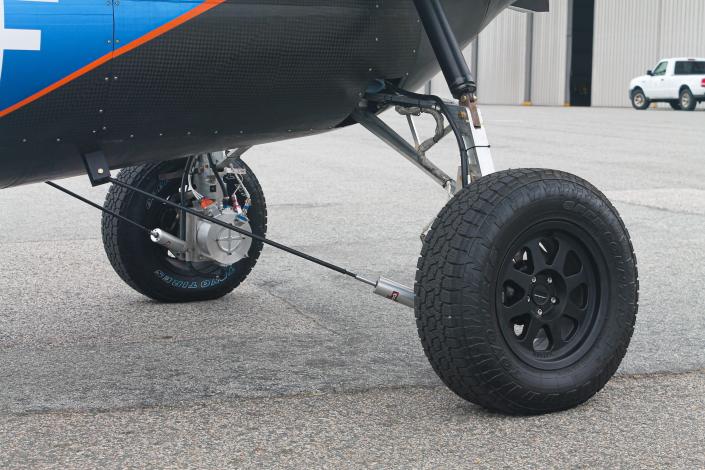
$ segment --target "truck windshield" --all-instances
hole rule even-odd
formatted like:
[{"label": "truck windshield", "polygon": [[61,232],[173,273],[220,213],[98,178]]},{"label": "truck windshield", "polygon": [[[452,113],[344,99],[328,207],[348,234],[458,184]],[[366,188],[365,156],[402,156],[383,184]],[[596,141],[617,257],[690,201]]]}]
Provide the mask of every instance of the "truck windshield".
[{"label": "truck windshield", "polygon": [[669,63],[665,61],[663,62],[662,62],[654,69],[653,74],[655,76],[661,76],[665,75],[667,68],[668,64]]},{"label": "truck windshield", "polygon": [[675,75],[698,75],[705,74],[705,61],[678,61],[675,66]]}]

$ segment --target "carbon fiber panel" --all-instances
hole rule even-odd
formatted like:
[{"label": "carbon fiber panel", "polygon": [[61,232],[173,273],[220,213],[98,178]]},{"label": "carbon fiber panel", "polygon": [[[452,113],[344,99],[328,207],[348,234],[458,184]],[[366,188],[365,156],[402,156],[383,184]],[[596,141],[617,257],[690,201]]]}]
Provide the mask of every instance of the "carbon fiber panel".
[{"label": "carbon fiber panel", "polygon": [[[413,86],[422,83],[434,70],[435,59],[424,49],[420,24],[411,0],[229,0],[133,50],[118,57],[32,103],[0,119],[0,187],[80,174],[83,170],[79,153],[103,149],[113,169],[143,161],[175,158],[192,153],[274,141],[329,130],[346,120],[370,80],[377,78],[406,78]],[[511,2],[503,0],[446,0],[449,15],[465,43],[490,19]],[[115,7],[115,41],[129,25],[122,22],[129,0]]]}]

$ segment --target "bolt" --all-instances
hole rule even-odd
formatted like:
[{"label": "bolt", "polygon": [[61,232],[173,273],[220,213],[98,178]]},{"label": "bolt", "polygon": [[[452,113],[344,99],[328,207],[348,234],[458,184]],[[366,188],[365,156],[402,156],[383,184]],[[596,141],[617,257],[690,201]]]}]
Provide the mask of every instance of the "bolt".
[{"label": "bolt", "polygon": [[537,281],[537,279],[535,276],[531,278],[531,282],[534,283],[538,282]]},{"label": "bolt", "polygon": [[550,301],[551,301],[552,304],[556,304],[557,302],[557,298],[555,297],[551,297]]},{"label": "bolt", "polygon": [[97,171],[100,175],[104,174],[105,170],[103,168],[99,168]]},{"label": "bolt", "polygon": [[553,282],[552,278],[550,277],[547,278],[547,283],[550,284],[554,283]]},{"label": "bolt", "polygon": [[527,302],[530,303],[531,303],[532,300],[530,296],[528,297],[527,298]]},{"label": "bolt", "polygon": [[543,311],[542,309],[538,309],[537,312],[538,315],[541,316],[542,316],[544,312]]}]

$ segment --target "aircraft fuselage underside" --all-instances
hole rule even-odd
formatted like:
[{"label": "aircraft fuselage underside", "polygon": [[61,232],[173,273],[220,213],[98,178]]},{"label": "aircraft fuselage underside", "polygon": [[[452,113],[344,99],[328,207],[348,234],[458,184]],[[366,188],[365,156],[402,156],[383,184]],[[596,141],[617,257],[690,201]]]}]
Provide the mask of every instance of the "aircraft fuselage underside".
[{"label": "aircraft fuselage underside", "polygon": [[[277,1],[210,0],[191,2],[166,2],[162,0],[122,0],[118,2],[95,2],[88,0],[61,0],[54,2],[3,0],[4,29],[20,38],[4,48],[0,68],[0,188],[78,174],[82,171],[81,154],[98,150],[104,152],[113,169],[143,161],[172,159],[191,154],[245,146],[327,131],[346,122],[370,82],[377,79],[393,80],[408,89],[415,89],[439,70],[412,0],[345,0]],[[466,43],[511,2],[507,0],[446,0],[442,1],[461,43]]]}]

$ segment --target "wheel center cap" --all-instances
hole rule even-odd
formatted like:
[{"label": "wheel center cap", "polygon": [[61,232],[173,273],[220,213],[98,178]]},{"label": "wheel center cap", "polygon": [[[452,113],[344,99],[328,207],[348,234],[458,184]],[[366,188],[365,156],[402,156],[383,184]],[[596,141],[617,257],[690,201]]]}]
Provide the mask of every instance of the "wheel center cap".
[{"label": "wheel center cap", "polygon": [[548,287],[541,285],[536,285],[533,290],[532,295],[532,299],[535,304],[540,306],[544,306],[549,302],[551,295]]}]

